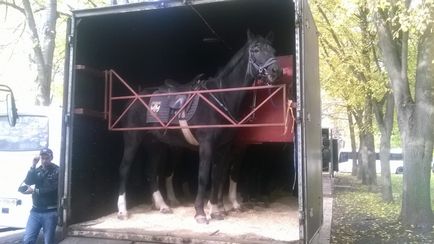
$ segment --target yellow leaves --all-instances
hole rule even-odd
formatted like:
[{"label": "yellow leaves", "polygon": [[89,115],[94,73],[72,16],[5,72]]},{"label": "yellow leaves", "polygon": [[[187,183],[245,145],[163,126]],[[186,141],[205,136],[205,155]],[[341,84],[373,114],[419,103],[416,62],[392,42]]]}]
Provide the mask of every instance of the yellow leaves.
[{"label": "yellow leaves", "polygon": [[389,9],[391,7],[391,3],[387,0],[379,0],[378,3],[378,8],[382,9],[383,10]]},{"label": "yellow leaves", "polygon": [[[406,229],[399,220],[401,204],[402,182],[403,180],[402,175],[392,175],[392,183],[394,194],[394,203],[384,203],[381,199],[380,186],[375,187],[370,191],[356,178],[349,175],[340,174],[335,177],[335,183],[332,224],[331,243],[431,243],[434,238],[434,230],[429,233],[420,233],[411,229]],[[431,185],[432,196],[434,194],[434,181]]]},{"label": "yellow leaves", "polygon": [[405,6],[405,1],[394,1],[392,5],[391,0],[380,0],[376,2],[375,7],[381,12],[386,14],[386,21],[392,26],[393,36],[395,39],[400,37],[402,33],[411,32],[419,35],[423,33],[429,25],[434,22],[434,0],[417,1],[413,1],[411,6]]}]

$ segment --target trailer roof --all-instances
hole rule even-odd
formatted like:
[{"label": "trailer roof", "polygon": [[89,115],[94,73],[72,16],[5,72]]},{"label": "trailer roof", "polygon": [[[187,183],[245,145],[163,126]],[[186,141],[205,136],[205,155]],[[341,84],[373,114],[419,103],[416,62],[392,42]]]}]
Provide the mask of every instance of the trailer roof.
[{"label": "trailer roof", "polygon": [[184,6],[188,4],[191,5],[220,2],[235,1],[233,0],[187,0],[189,1],[183,0],[149,0],[142,2],[125,4],[108,6],[102,7],[85,9],[73,10],[72,12],[74,16],[79,18],[84,17],[90,16],[105,15],[116,14],[124,12],[131,12],[149,10],[180,6]]},{"label": "trailer roof", "polygon": [[243,46],[246,40],[246,32],[249,28],[255,34],[267,35],[270,31],[274,33],[274,45],[277,56],[294,54],[294,7],[292,1],[284,0],[239,0],[213,1],[197,0],[185,5],[183,1],[169,1],[147,2],[115,6],[96,9],[74,11],[74,22],[73,33],[76,38],[76,64],[89,65],[98,69],[114,69],[120,73],[127,76],[128,81],[147,83],[168,78],[187,82],[198,74],[203,73],[207,76],[211,76],[221,68],[237,50]]}]

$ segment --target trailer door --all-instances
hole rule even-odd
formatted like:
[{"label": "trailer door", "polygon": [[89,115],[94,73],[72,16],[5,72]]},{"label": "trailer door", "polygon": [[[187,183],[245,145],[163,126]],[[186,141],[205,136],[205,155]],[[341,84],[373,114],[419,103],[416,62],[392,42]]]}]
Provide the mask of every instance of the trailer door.
[{"label": "trailer door", "polygon": [[70,164],[71,152],[70,144],[72,131],[71,120],[72,107],[71,103],[72,97],[72,88],[73,70],[74,46],[73,19],[69,18],[67,22],[66,44],[65,53],[64,83],[63,105],[63,115],[61,143],[60,164],[59,187],[58,191],[59,207],[58,213],[59,213],[59,222],[62,226],[62,234],[65,235],[66,233],[68,220],[70,212],[69,204],[70,200],[70,176],[71,168]]},{"label": "trailer door", "polygon": [[297,104],[297,133],[296,137],[297,143],[297,151],[299,195],[300,225],[300,238],[306,243],[314,242],[322,223],[322,179],[321,156],[321,107],[320,92],[317,30],[310,10],[306,0],[298,0],[296,8],[297,23],[296,34],[296,40]]}]

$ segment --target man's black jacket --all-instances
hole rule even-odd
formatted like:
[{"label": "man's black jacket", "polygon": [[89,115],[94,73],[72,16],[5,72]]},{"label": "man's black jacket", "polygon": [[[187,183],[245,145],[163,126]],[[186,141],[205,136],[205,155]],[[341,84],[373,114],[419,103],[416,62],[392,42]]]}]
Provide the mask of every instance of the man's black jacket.
[{"label": "man's black jacket", "polygon": [[58,181],[59,171],[59,167],[53,163],[49,163],[45,169],[41,166],[37,168],[31,168],[27,174],[24,183],[28,185],[35,185],[34,191],[32,195],[33,203],[33,210],[42,212],[57,209]]}]

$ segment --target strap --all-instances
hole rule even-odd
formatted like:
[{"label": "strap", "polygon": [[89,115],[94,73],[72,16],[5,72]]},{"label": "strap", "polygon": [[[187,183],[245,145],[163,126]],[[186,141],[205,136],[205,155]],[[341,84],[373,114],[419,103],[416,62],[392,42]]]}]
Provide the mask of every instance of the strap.
[{"label": "strap", "polygon": [[[191,131],[188,127],[188,124],[186,120],[184,119],[179,119],[179,125],[182,127],[181,130],[187,142],[192,145],[198,146],[199,144],[197,140],[195,138]],[[182,112],[180,118],[185,118],[185,112]]]}]

